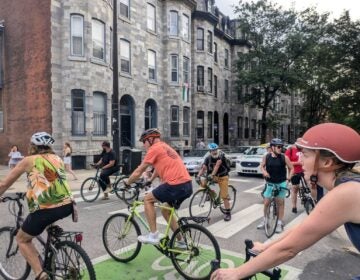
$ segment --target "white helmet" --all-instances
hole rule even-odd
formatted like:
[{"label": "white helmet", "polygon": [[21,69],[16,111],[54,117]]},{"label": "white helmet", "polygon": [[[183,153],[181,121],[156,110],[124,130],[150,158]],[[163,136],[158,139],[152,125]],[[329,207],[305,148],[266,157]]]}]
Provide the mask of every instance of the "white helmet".
[{"label": "white helmet", "polygon": [[38,132],[34,134],[33,134],[31,138],[31,143],[37,146],[48,146],[52,145],[55,141],[51,135],[45,132]]}]

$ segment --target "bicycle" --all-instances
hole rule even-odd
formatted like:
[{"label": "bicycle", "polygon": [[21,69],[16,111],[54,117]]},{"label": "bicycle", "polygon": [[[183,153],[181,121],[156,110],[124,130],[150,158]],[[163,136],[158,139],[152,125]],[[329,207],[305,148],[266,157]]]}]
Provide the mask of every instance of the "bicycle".
[{"label": "bicycle", "polygon": [[301,203],[304,207],[306,211],[307,214],[309,215],[312,210],[314,209],[316,202],[313,198],[311,194],[311,191],[305,180],[304,175],[302,172],[300,179],[299,193],[299,197],[301,201]]},{"label": "bicycle", "polygon": [[[81,196],[84,201],[88,202],[92,202],[96,200],[100,194],[100,181],[102,181],[101,177],[100,179],[100,174],[101,168],[96,166],[92,164],[91,166],[95,168],[96,168],[96,172],[95,177],[90,177],[84,180],[84,181],[81,186],[80,191]],[[128,178],[128,176],[122,174],[122,169],[123,165],[120,165],[120,169],[116,174],[115,172],[115,177],[112,183],[110,183],[111,187],[111,189],[110,193],[115,193],[117,197],[121,199],[121,194],[119,193],[119,189],[123,179]]]},{"label": "bicycle", "polygon": [[278,216],[278,211],[277,206],[276,199],[279,194],[281,190],[286,190],[287,194],[286,197],[290,197],[290,190],[287,188],[279,186],[278,184],[266,182],[266,186],[271,185],[273,186],[272,192],[269,205],[268,207],[267,207],[264,224],[265,223],[264,229],[265,227],[265,233],[268,238],[272,237],[276,230],[277,225],[279,217]]},{"label": "bicycle", "polygon": [[[221,260],[220,248],[214,236],[205,228],[198,223],[202,223],[209,219],[205,217],[198,218],[184,217],[178,219],[178,230],[177,228],[170,238],[170,223],[173,217],[178,218],[176,211],[179,208],[182,201],[175,201],[169,206],[155,204],[156,207],[170,211],[170,217],[167,223],[165,233],[158,245],[154,245],[161,253],[170,258],[175,268],[181,276],[187,279],[208,279],[211,273],[211,261],[215,259]],[[137,221],[141,223],[149,233],[149,225],[142,217],[137,209],[145,203],[137,199],[142,184],[138,183],[131,187],[139,190],[133,190],[137,195],[131,203],[129,207],[130,214],[118,213],[113,215],[108,218],[104,225],[102,234],[104,247],[111,257],[116,261],[126,263],[134,259],[139,253],[142,245],[137,238],[141,233],[140,227]],[[194,220],[195,223],[189,223]]]},{"label": "bicycle", "polygon": [[[189,208],[190,217],[209,217],[209,216],[213,207],[215,210],[218,206],[221,212],[225,214],[229,209],[225,209],[224,202],[222,198],[220,198],[220,190],[218,194],[210,187],[215,185],[214,180],[209,177],[206,180],[206,184],[205,188],[200,187],[193,195],[190,201]],[[228,198],[230,205],[230,212],[234,207],[236,199],[236,189],[232,185],[228,185]]]},{"label": "bicycle", "polygon": [[[46,229],[47,237],[45,241],[40,235],[33,238],[38,241],[42,248],[42,253],[39,257],[43,267],[43,271],[49,275],[49,279],[86,279],[95,280],[96,277],[94,269],[90,259],[87,254],[81,246],[81,242],[83,238],[82,232],[72,231],[65,231],[60,227],[56,225],[51,225]],[[24,220],[23,218],[24,210],[23,201],[25,197],[25,193],[16,193],[14,197],[8,196],[2,198],[3,203],[9,201],[9,211],[15,218],[15,226],[8,226],[0,228],[0,242],[1,246],[0,253],[0,275],[7,280],[20,280],[27,279],[30,273],[31,267],[20,253],[19,248],[15,240],[16,235]]]}]

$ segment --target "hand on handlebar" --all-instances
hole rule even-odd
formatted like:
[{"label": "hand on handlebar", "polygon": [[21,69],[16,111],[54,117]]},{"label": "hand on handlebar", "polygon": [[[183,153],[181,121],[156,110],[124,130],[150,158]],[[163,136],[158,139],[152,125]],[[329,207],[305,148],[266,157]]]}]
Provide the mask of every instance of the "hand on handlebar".
[{"label": "hand on handlebar", "polygon": [[147,181],[144,185],[146,187],[151,186],[152,182],[151,181]]},{"label": "hand on handlebar", "polygon": [[198,185],[201,185],[201,180],[200,176],[195,176],[195,180]]},{"label": "hand on handlebar", "polygon": [[126,188],[130,188],[131,186],[132,185],[128,184],[128,179],[124,179],[123,182],[123,183],[125,187]]},{"label": "hand on handlebar", "polygon": [[0,202],[4,202],[4,197],[2,196],[0,196]]}]

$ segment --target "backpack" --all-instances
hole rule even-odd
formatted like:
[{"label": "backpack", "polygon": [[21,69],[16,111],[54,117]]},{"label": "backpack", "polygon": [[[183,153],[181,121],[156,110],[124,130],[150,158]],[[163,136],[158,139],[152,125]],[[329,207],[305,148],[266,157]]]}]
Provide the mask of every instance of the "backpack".
[{"label": "backpack", "polygon": [[222,157],[222,155],[225,160],[225,162],[223,162],[224,167],[228,170],[227,171],[228,173],[231,169],[231,161],[224,152],[220,151],[220,157]]}]

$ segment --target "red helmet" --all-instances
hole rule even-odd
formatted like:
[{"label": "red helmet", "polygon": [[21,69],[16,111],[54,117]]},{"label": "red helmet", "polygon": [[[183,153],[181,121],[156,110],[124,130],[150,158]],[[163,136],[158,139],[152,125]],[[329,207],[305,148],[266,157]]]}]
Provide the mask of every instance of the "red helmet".
[{"label": "red helmet", "polygon": [[322,150],[327,150],[334,154],[340,161],[347,163],[355,163],[360,161],[360,135],[356,131],[349,127],[341,124],[333,123],[325,123],[314,126],[306,131],[302,138],[298,138],[295,144],[300,147],[309,149]]},{"label": "red helmet", "polygon": [[145,130],[141,135],[139,141],[142,142],[151,137],[155,138],[159,138],[161,135],[160,131],[156,128],[152,128]]}]

